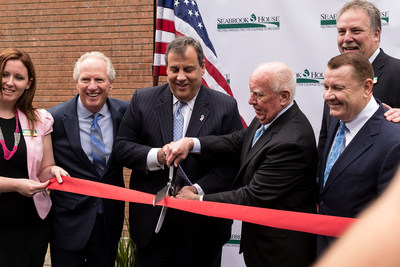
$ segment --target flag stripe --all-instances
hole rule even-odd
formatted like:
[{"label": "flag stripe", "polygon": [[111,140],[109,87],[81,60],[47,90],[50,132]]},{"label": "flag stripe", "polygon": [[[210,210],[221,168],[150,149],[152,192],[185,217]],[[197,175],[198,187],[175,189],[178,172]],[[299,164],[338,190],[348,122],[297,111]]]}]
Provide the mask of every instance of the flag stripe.
[{"label": "flag stripe", "polygon": [[176,38],[175,33],[171,33],[157,30],[155,38],[156,38],[156,42],[160,42],[169,43],[174,39]]},{"label": "flag stripe", "polygon": [[231,89],[226,80],[214,65],[209,62],[207,58],[206,59],[206,68],[208,72],[218,84],[221,87],[225,90],[228,95],[233,96]]},{"label": "flag stripe", "polygon": [[163,19],[157,19],[156,22],[156,30],[159,30],[172,33],[175,33],[175,26],[173,21],[171,21]]},{"label": "flag stripe", "polygon": [[[169,43],[163,42],[157,42],[155,45],[155,53],[163,57],[164,57],[166,50],[167,47]],[[165,62],[163,62],[164,64],[165,66]]]},{"label": "flag stripe", "polygon": [[203,76],[202,78],[202,84],[206,86],[207,87],[209,87],[205,79],[204,78]]},{"label": "flag stripe", "polygon": [[162,6],[159,5],[157,8],[157,18],[173,21],[174,21],[175,17],[175,15],[172,7]]},{"label": "flag stripe", "polygon": [[166,71],[164,55],[168,44],[177,36],[189,36],[199,41],[203,48],[205,60],[205,73],[202,78],[203,84],[208,87],[224,93],[233,96],[232,91],[224,76],[214,48],[206,30],[196,1],[176,0],[159,0],[157,10],[156,30],[155,39],[155,47],[153,71],[153,76],[166,75]]}]

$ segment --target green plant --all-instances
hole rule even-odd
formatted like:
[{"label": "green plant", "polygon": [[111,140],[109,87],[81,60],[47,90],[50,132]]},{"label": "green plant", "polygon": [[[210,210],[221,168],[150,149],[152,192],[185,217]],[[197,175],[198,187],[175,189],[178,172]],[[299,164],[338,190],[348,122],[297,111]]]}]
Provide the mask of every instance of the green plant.
[{"label": "green plant", "polygon": [[127,226],[127,235],[122,235],[119,244],[115,262],[115,266],[118,267],[130,267],[134,266],[135,261],[135,257],[136,247],[131,237],[129,229],[129,224],[125,218],[125,223]]}]

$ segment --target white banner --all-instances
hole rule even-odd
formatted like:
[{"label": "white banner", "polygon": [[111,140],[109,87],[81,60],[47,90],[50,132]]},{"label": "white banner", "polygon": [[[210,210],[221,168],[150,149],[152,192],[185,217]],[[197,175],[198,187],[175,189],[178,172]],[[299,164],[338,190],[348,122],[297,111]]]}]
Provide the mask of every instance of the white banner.
[{"label": "white banner", "polygon": [[[240,112],[248,125],[254,116],[254,112],[251,106],[247,103],[249,95],[248,80],[251,73],[259,63],[274,61],[281,61],[288,65],[296,75],[297,81],[297,91],[295,99],[312,124],[317,140],[321,122],[323,103],[323,74],[329,59],[338,54],[336,39],[336,13],[347,1],[330,1],[310,0],[306,1],[284,0],[254,0],[250,1],[236,0],[197,0],[198,5],[210,38],[214,46],[223,69],[223,73],[228,79],[234,95],[238,102]],[[400,1],[390,0],[377,0],[372,2],[381,10],[382,22],[381,47],[389,55],[400,58]],[[232,239],[224,248],[223,261],[223,266],[244,266],[242,256],[238,256],[238,239],[240,239],[240,227],[235,223]]]}]

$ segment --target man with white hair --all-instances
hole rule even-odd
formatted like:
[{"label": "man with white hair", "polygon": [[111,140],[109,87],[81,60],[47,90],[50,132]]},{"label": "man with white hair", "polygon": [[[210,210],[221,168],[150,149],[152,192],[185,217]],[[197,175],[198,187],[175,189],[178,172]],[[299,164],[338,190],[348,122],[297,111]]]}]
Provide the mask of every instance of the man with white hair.
[{"label": "man with white hair", "polygon": [[[110,59],[100,52],[91,52],[83,54],[76,62],[73,77],[75,81],[78,94],[72,99],[48,110],[54,118],[52,137],[55,161],[74,177],[123,187],[123,167],[114,160],[112,149],[117,130],[128,104],[127,102],[108,97],[109,93],[112,89],[115,76],[115,72]],[[52,210],[52,226],[51,255],[53,267],[72,266],[114,266],[115,259],[123,225],[124,211],[124,202],[81,195],[58,191],[52,191],[51,195],[53,203]]]},{"label": "man with white hair", "polygon": [[[311,125],[294,100],[296,82],[292,71],[285,64],[278,62],[272,62],[261,65],[255,69],[250,78],[249,83],[250,93],[249,104],[253,106],[256,116],[247,128],[228,135],[193,138],[184,138],[177,142],[167,145],[167,165],[176,164],[185,158],[188,152],[195,153],[201,153],[201,157],[218,161],[222,158],[240,158],[240,168],[233,185],[234,190],[200,196],[194,193],[194,189],[190,187],[184,187],[177,197],[183,198],[230,203],[257,207],[313,213],[316,207],[314,198],[316,189],[315,176],[317,157],[315,139]],[[247,266],[310,266],[314,259],[316,242],[315,236],[305,233],[279,229],[243,222],[240,248]]]}]

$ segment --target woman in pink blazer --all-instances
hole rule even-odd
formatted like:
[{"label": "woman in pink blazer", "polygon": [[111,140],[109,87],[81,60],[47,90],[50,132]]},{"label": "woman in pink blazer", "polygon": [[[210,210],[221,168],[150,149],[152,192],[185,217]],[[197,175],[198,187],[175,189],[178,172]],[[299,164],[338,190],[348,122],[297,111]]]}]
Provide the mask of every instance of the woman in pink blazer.
[{"label": "woman in pink blazer", "polygon": [[56,176],[58,181],[62,182],[61,176],[68,176],[67,172],[55,165],[53,154],[51,138],[53,119],[47,111],[34,109],[32,103],[36,88],[36,79],[34,67],[32,61],[27,53],[19,49],[9,48],[0,53],[1,92],[0,97],[0,266],[43,266],[45,256],[50,235],[50,228],[48,216],[51,205],[51,200],[45,189],[52,177]]}]

